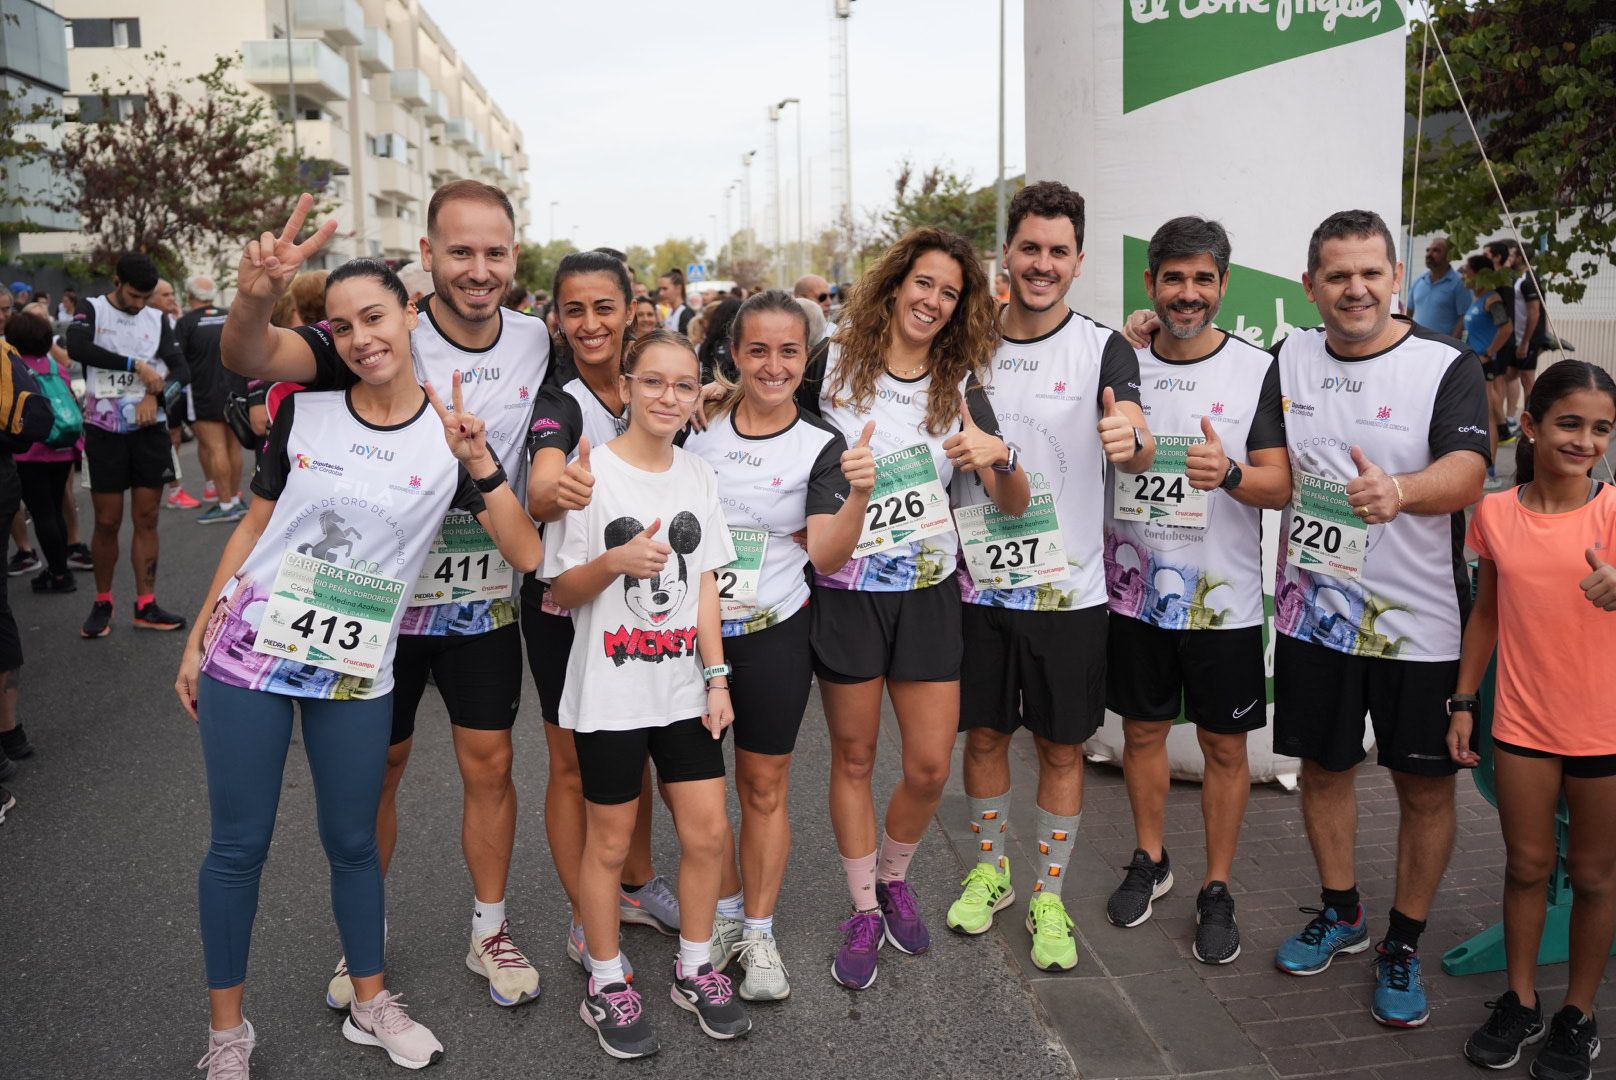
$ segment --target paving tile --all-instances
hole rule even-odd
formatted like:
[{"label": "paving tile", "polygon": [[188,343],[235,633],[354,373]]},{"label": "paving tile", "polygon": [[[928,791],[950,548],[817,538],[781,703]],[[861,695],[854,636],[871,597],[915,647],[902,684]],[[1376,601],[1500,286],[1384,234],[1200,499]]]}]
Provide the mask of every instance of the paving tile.
[{"label": "paving tile", "polygon": [[1171,1066],[1140,1023],[1139,1018],[1117,987],[1107,980],[1043,980],[1034,984],[1034,991],[1057,1030],[1061,1033],[1081,1077],[1092,1080],[1103,1077],[1146,1077],[1168,1074]]},{"label": "paving tile", "polygon": [[1201,980],[1189,971],[1174,974],[1156,974],[1117,979],[1143,1024],[1177,1072],[1185,1074],[1212,1070],[1233,1065],[1260,1065],[1264,1059],[1236,1021],[1217,1000],[1206,993]]}]

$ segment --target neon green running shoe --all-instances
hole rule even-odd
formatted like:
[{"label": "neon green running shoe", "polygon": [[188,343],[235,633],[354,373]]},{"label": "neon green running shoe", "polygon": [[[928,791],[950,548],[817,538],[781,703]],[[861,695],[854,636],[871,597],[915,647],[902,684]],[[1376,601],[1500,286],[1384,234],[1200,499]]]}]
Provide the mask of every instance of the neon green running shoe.
[{"label": "neon green running shoe", "polygon": [[1078,963],[1078,953],[1072,930],[1074,923],[1068,914],[1060,897],[1052,893],[1040,892],[1031,901],[1026,922],[1027,929],[1032,935],[1031,957],[1034,964],[1042,970],[1071,970]]},{"label": "neon green running shoe", "polygon": [[1001,858],[998,865],[991,863],[976,863],[962,883],[964,890],[960,898],[952,904],[947,914],[947,925],[957,932],[969,935],[980,935],[991,928],[994,914],[1008,906],[1016,899],[1012,885],[1008,858]]}]

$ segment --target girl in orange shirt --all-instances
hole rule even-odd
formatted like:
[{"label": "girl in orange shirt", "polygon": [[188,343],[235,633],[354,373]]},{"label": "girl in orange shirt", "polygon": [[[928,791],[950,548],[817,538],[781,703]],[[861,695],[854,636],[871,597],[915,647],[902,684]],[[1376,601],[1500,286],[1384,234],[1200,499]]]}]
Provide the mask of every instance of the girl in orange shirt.
[{"label": "girl in orange shirt", "polygon": [[1500,1070],[1515,1063],[1524,1044],[1539,1042],[1546,1031],[1534,984],[1550,877],[1556,866],[1555,810],[1563,793],[1570,809],[1569,870],[1575,899],[1571,918],[1570,975],[1564,1006],[1547,1025],[1548,1040],[1531,1067],[1531,1075],[1547,1080],[1587,1078],[1600,1047],[1592,1008],[1616,930],[1616,766],[1616,708],[1604,685],[1616,647],[1616,491],[1590,475],[1607,450],[1616,421],[1616,380],[1591,364],[1566,359],[1549,368],[1536,382],[1522,420],[1525,436],[1533,440],[1531,479],[1515,489],[1486,496],[1474,514],[1467,543],[1480,557],[1479,594],[1465,630],[1457,691],[1450,700],[1449,751],[1458,764],[1474,767],[1480,758],[1471,745],[1478,689],[1496,645],[1499,671],[1492,729],[1497,800],[1507,859],[1503,907],[1509,990],[1488,1005],[1493,1014],[1465,1043],[1464,1054],[1476,1064]]}]

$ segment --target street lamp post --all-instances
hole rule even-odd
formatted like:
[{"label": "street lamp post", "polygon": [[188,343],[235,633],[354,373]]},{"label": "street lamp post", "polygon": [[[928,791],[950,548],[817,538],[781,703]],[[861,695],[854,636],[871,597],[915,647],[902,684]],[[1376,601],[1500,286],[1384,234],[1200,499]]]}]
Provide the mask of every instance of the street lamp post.
[{"label": "street lamp post", "polygon": [[768,115],[773,176],[773,201],[771,219],[771,230],[774,247],[774,260],[777,283],[782,283],[785,273],[782,246],[782,218],[778,125],[781,113],[781,106],[777,104],[768,106]]},{"label": "street lamp post", "polygon": [[741,155],[741,164],[743,168],[743,228],[746,233],[746,250],[747,258],[751,259],[754,254],[754,236],[752,226],[751,207],[750,169],[757,150],[749,150]]},{"label": "street lamp post", "polygon": [[999,0],[998,138],[998,169],[996,187],[996,223],[994,259],[995,267],[1002,267],[1006,236],[1005,203],[1005,0]]},{"label": "street lamp post", "polygon": [[560,201],[552,201],[549,203],[550,221],[549,238],[552,243],[556,240],[555,211]]},{"label": "street lamp post", "polygon": [[805,273],[806,254],[803,246],[804,240],[804,227],[803,212],[804,188],[803,184],[804,168],[802,148],[802,107],[800,99],[795,97],[783,98],[777,107],[781,111],[788,103],[797,105],[796,119],[797,195],[797,277]]}]

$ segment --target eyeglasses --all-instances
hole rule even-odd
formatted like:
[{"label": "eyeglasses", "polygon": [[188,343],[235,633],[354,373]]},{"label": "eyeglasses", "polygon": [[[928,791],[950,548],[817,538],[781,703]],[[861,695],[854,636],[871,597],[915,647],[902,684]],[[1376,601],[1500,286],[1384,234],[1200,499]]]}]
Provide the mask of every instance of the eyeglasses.
[{"label": "eyeglasses", "polygon": [[636,381],[644,392],[654,399],[663,397],[665,392],[671,387],[677,400],[684,403],[694,402],[702,390],[699,384],[690,380],[681,380],[670,383],[659,376],[652,375],[642,376],[624,373],[623,378]]},{"label": "eyeglasses", "polygon": [[829,292],[825,292],[818,294],[817,299],[818,302],[822,303],[830,299],[831,295]]}]

